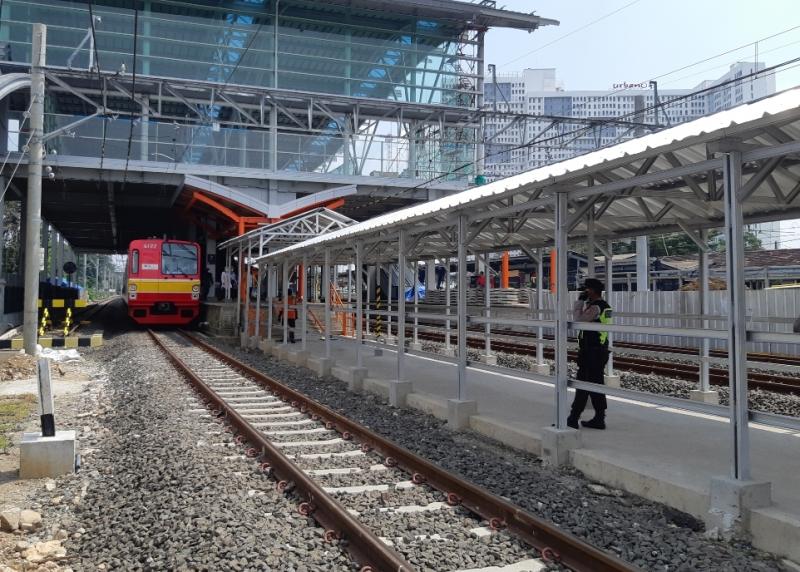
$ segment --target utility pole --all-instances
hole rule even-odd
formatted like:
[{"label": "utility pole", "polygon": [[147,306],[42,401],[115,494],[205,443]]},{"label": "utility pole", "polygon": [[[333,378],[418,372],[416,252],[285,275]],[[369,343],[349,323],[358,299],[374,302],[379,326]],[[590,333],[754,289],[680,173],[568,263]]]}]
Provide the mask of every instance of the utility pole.
[{"label": "utility pole", "polygon": [[37,345],[40,252],[43,137],[45,83],[44,67],[46,63],[46,27],[42,24],[34,24],[32,31],[31,74],[31,100],[29,156],[26,220],[24,284],[24,312],[23,339],[25,353],[35,356]]}]

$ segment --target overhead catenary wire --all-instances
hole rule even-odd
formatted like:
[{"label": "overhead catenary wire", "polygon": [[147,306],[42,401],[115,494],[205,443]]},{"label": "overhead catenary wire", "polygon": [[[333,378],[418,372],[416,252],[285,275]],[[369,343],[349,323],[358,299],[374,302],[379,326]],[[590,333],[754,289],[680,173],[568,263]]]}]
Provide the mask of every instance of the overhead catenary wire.
[{"label": "overhead catenary wire", "polygon": [[[586,133],[596,127],[591,126],[587,128],[579,128],[544,139],[537,139],[538,136],[528,142],[508,148],[498,152],[484,155],[480,158],[463,164],[455,169],[431,178],[415,186],[399,190],[392,194],[381,197],[363,206],[368,208],[404,194],[427,186],[434,182],[474,165],[486,159],[516,150],[528,148],[538,143],[544,143],[555,140],[577,133]],[[664,104],[654,104],[638,110],[616,117],[618,119],[640,114],[657,108],[661,109],[672,106],[681,101],[706,93],[717,90],[728,85],[745,80],[749,78],[764,74],[774,74],[779,68],[792,69],[800,64],[800,56],[757,71],[676,97]]]}]

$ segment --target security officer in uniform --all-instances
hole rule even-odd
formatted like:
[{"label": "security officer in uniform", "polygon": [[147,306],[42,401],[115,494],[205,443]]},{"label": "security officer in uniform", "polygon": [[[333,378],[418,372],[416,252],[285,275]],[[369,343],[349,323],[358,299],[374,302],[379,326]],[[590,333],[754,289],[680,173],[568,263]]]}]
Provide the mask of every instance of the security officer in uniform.
[{"label": "security officer in uniform", "polygon": [[[579,331],[579,345],[577,362],[578,366],[577,380],[600,384],[604,384],[604,370],[609,358],[608,341],[608,333],[596,331]],[[589,278],[585,282],[583,291],[573,308],[575,321],[603,323],[612,324],[612,310],[609,304],[602,299],[603,283],[597,279]],[[581,422],[581,426],[597,429],[605,429],[605,415],[607,402],[605,394],[578,389],[575,396],[568,419],[568,426],[579,429],[578,421],[586,406],[590,397],[596,415],[590,420]]]}]

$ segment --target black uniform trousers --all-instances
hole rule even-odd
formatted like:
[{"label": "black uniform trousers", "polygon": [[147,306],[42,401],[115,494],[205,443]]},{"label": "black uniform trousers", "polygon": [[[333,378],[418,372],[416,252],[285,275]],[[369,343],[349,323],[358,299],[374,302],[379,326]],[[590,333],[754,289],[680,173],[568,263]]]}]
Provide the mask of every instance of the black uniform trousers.
[{"label": "black uniform trousers", "polygon": [[[577,380],[604,385],[604,371],[609,358],[609,352],[606,345],[592,345],[585,347],[579,347],[577,362],[578,367]],[[590,398],[597,416],[603,416],[607,406],[606,394],[577,389],[571,409],[570,417],[578,418],[584,410]]]}]

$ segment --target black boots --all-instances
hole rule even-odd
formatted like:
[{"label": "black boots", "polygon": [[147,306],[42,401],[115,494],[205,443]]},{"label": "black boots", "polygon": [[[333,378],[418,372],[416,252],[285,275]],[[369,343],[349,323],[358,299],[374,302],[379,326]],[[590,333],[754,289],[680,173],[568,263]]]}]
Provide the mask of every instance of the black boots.
[{"label": "black boots", "polygon": [[575,429],[579,429],[578,418],[577,416],[570,415],[567,420],[567,423],[568,427]]},{"label": "black boots", "polygon": [[588,421],[582,421],[581,424],[583,427],[596,429],[603,430],[606,428],[605,421],[605,411],[600,411],[595,413],[595,417]]}]

